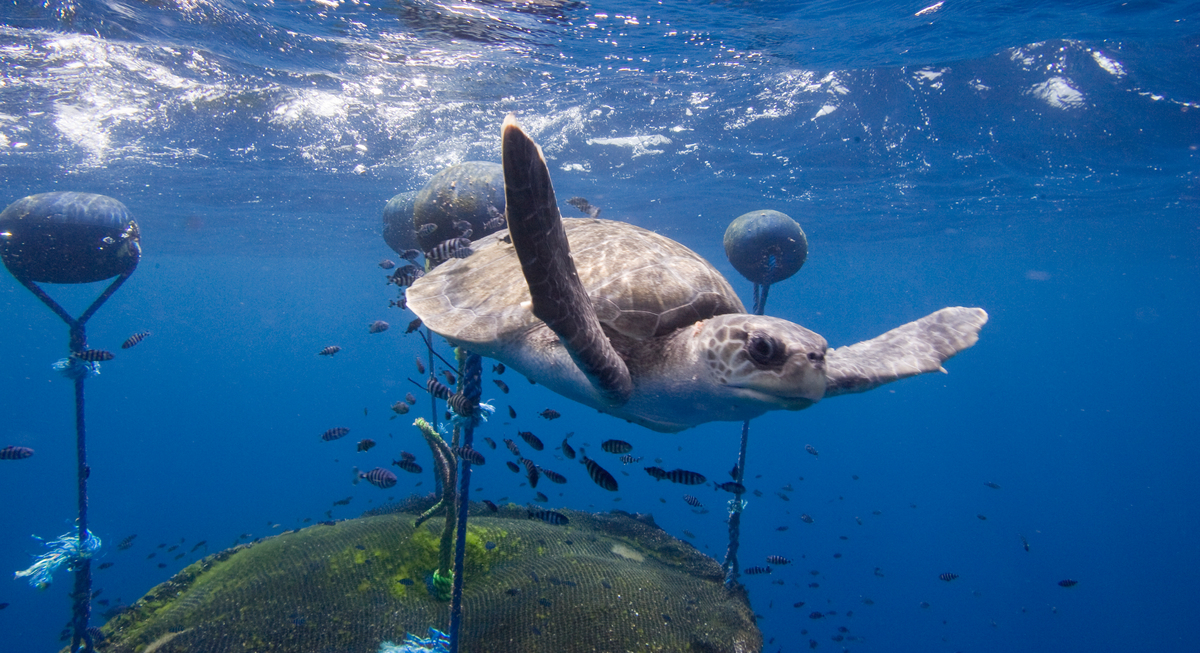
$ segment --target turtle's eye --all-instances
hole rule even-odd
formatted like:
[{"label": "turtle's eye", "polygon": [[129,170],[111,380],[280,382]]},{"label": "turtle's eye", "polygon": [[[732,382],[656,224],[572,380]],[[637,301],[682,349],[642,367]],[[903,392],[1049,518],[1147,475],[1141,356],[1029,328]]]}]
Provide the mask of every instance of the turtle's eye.
[{"label": "turtle's eye", "polygon": [[763,366],[780,365],[786,357],[786,347],[774,337],[761,332],[753,332],[748,337],[745,348],[751,359],[757,364]]}]

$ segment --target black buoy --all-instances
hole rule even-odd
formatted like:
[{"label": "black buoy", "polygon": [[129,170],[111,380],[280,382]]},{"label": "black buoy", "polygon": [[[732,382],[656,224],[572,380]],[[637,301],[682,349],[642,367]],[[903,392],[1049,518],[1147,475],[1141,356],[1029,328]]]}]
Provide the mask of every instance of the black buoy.
[{"label": "black buoy", "polygon": [[383,226],[383,237],[387,245],[398,254],[404,254],[407,250],[419,248],[419,244],[414,230],[413,215],[413,206],[418,191],[406,191],[393,196],[384,207],[382,216]]},{"label": "black buoy", "polygon": [[[429,251],[445,240],[460,237],[461,231],[455,228],[454,222],[469,221],[472,241],[504,227],[505,198],[503,168],[497,163],[471,161],[452,166],[440,171],[417,193],[413,207],[413,225],[422,250]],[[422,227],[432,223],[436,228]]]},{"label": "black buoy", "polygon": [[[69,327],[68,348],[72,355],[55,364],[55,368],[74,381],[77,467],[76,471],[78,512],[75,532],[55,540],[56,550],[49,555],[64,558],[75,574],[74,605],[71,623],[74,633],[69,651],[91,653],[94,649],[93,636],[88,626],[91,612],[91,555],[99,546],[99,541],[89,531],[87,481],[91,474],[87,461],[84,389],[87,377],[99,372],[99,361],[113,358],[110,352],[88,350],[86,323],[105,302],[136,270],[141,254],[138,226],[122,203],[110,197],[90,193],[52,192],[25,197],[8,206],[0,215],[0,257],[11,274],[60,317]],[[37,283],[74,284],[101,281],[116,277],[78,318],[72,316],[42,289]]]},{"label": "black buoy", "polygon": [[98,194],[69,192],[53,192],[29,196],[12,203],[0,215],[0,257],[14,277],[36,282],[63,284],[89,283],[117,276],[135,267],[140,257],[139,229],[124,204],[113,198]]},{"label": "black buoy", "polygon": [[727,257],[736,270],[755,284],[768,285],[787,279],[798,271],[806,261],[808,250],[807,239],[799,224],[787,215],[773,210],[758,210],[741,215],[730,224],[724,236],[724,246]]},{"label": "black buoy", "polygon": [[[758,210],[741,215],[730,224],[724,236],[724,246],[727,257],[735,269],[754,284],[754,314],[763,316],[769,288],[773,283],[787,279],[800,270],[806,260],[808,251],[807,238],[798,223],[783,213],[772,210]],[[728,521],[729,542],[724,563],[726,586],[732,589],[738,586],[739,569],[738,558],[741,513],[744,505],[739,493],[731,503]],[[744,481],[750,421],[746,419],[742,426],[740,447],[733,479],[739,484]]]}]

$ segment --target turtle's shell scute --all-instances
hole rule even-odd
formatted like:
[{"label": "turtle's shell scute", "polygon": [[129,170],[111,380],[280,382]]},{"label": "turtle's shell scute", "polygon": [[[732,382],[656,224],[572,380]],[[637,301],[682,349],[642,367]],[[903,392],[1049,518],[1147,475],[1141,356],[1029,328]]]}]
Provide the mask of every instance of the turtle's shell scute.
[{"label": "turtle's shell scute", "polygon": [[[602,324],[622,334],[639,339],[663,335],[715,315],[746,312],[743,305],[722,275],[695,252],[672,240],[631,224],[597,219],[563,219],[563,223],[577,270]],[[518,339],[539,321],[532,314],[529,294],[514,247],[505,241],[508,232],[499,232],[472,244],[475,253],[466,258],[446,262],[412,285],[408,292],[408,305],[432,330],[463,343],[485,347]]]}]

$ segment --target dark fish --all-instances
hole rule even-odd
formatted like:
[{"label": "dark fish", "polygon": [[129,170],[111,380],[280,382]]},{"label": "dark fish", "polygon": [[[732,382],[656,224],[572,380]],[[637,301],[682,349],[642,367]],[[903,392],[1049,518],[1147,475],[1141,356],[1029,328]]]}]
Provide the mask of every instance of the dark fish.
[{"label": "dark fish", "polygon": [[1023,535],[1019,535],[1020,538],[1024,549],[1027,553],[1030,549],[1030,547],[1028,542],[1024,536]]},{"label": "dark fish", "polygon": [[449,398],[452,393],[447,386],[439,382],[435,378],[431,377],[427,380],[426,387],[427,391],[436,398],[445,400]]},{"label": "dark fish", "polygon": [[565,484],[567,481],[566,477],[554,471],[539,467],[540,473],[553,483],[560,484]]},{"label": "dark fish", "polygon": [[195,544],[191,550],[191,552],[195,552],[198,549],[204,547],[205,549],[207,544],[206,540],[201,540]]},{"label": "dark fish", "polygon": [[498,506],[493,502],[484,498],[482,501],[488,508],[492,512],[498,512]]},{"label": "dark fish", "polygon": [[426,236],[431,235],[438,229],[438,225],[435,223],[424,223],[414,230],[420,236]]},{"label": "dark fish", "polygon": [[507,590],[505,592],[511,596],[515,596],[521,592],[522,591],[518,588],[511,588]]},{"label": "dark fish", "polygon": [[532,449],[539,451],[543,450],[544,446],[541,440],[531,432],[525,431],[519,431],[518,434]]},{"label": "dark fish", "polygon": [[506,368],[504,364],[498,362],[493,365],[493,372],[498,375],[505,373]]},{"label": "dark fish", "polygon": [[541,509],[530,509],[526,512],[529,519],[537,519],[555,525],[565,525],[569,523],[569,518],[565,515],[557,511]]},{"label": "dark fish", "polygon": [[814,456],[818,456],[818,451],[811,445],[805,444],[805,451]]},{"label": "dark fish", "polygon": [[470,240],[467,238],[460,237],[446,240],[439,243],[430,251],[426,252],[426,258],[433,262],[435,265],[453,258],[465,258],[471,255],[473,251],[470,247]]},{"label": "dark fish", "polygon": [[520,469],[519,465],[512,461],[506,461],[506,465],[511,471],[515,473],[519,473]]},{"label": "dark fish", "polygon": [[124,341],[121,346],[122,349],[128,349],[136,345],[146,338],[153,334],[149,331],[136,333]]},{"label": "dark fish", "polygon": [[402,401],[398,401],[393,404],[391,408],[395,413],[399,415],[403,415],[408,413],[411,407],[408,403]]},{"label": "dark fish", "polygon": [[103,570],[111,567],[115,564],[111,562],[104,562],[104,563],[99,564],[98,569]]},{"label": "dark fish", "polygon": [[790,501],[790,497],[786,494],[782,492],[778,492],[774,493],[780,498],[785,501]]},{"label": "dark fish", "polygon": [[818,611],[814,611],[809,614],[810,619],[814,619],[814,620],[823,618],[825,615],[822,613]]},{"label": "dark fish", "polygon": [[[422,325],[422,321],[420,318],[416,318],[409,323],[406,328],[405,334],[409,334],[413,332],[418,330]],[[424,373],[422,369],[420,373]],[[423,367],[419,365],[418,368]]]},{"label": "dark fish", "polygon": [[4,603],[0,603],[0,610],[2,610],[6,608],[11,604],[7,602],[2,602]]},{"label": "dark fish", "polygon": [[593,460],[584,455],[581,456],[582,461],[586,466],[590,477],[597,485],[606,490],[614,492],[618,490],[618,484],[614,477]]},{"label": "dark fish", "polygon": [[460,447],[456,447],[452,449],[458,457],[474,465],[481,465],[485,464],[485,458],[481,453],[469,446],[464,446]]},{"label": "dark fish", "polygon": [[985,482],[984,485],[990,488],[995,489],[999,489],[1002,487],[998,484],[993,482]]},{"label": "dark fish", "polygon": [[692,471],[680,469],[675,469],[664,473],[662,477],[655,477],[659,480],[666,479],[678,484],[691,485],[697,485],[705,483],[707,479],[701,474]]},{"label": "dark fish", "polygon": [[137,534],[133,534],[126,537],[119,542],[117,546],[118,550],[124,551],[132,547],[133,543],[137,536]]},{"label": "dark fish", "polygon": [[411,262],[415,260],[422,255],[421,250],[417,249],[407,249],[400,253],[400,257]]},{"label": "dark fish", "polygon": [[[333,502],[333,506],[342,506],[347,505],[351,502],[353,497],[346,497],[346,498]],[[241,537],[249,537],[249,534],[245,534]]]},{"label": "dark fish", "polygon": [[549,408],[548,408],[539,413],[539,415],[548,420],[553,420],[561,417],[561,414],[554,410]]},{"label": "dark fish", "polygon": [[458,220],[453,222],[454,229],[460,232],[470,231],[472,230],[472,226],[470,222],[465,220]]},{"label": "dark fish", "polygon": [[987,519],[987,517],[985,515],[981,514],[977,514],[977,518],[982,521],[986,521]]},{"label": "dark fish", "polygon": [[703,505],[699,499],[691,495],[684,495],[683,498],[687,504],[693,507],[698,508],[703,508]]},{"label": "dark fish", "polygon": [[938,578],[944,581],[949,582],[959,578],[959,575],[954,573],[948,572],[943,573],[939,574]]},{"label": "dark fish", "polygon": [[18,460],[31,457],[35,452],[32,448],[20,446],[7,446],[0,450],[0,460]]},{"label": "dark fish", "polygon": [[1071,579],[1065,579],[1058,582],[1057,584],[1062,587],[1067,588],[1072,587],[1078,584],[1078,581]]},{"label": "dark fish", "polygon": [[414,265],[409,264],[398,268],[393,274],[388,277],[388,283],[396,285],[401,288],[412,285],[417,280],[424,276],[424,271],[420,268]]},{"label": "dark fish", "polygon": [[403,578],[405,579],[401,579],[397,582],[405,586],[410,586],[414,585],[414,581],[410,578]]},{"label": "dark fish", "polygon": [[520,458],[521,462],[525,467],[529,484],[531,488],[536,488],[540,475],[538,468],[530,459]]},{"label": "dark fish", "polygon": [[[410,392],[406,393],[405,400],[410,406],[416,404],[416,399],[414,395]],[[420,373],[424,374],[424,367],[420,364],[420,360],[418,357],[417,361],[420,369]]]},{"label": "dark fish", "polygon": [[418,474],[422,472],[423,468],[413,460],[405,459],[393,460],[392,465],[396,466],[407,472]]},{"label": "dark fish", "polygon": [[383,332],[389,329],[390,325],[386,322],[381,320],[377,320],[369,324],[368,328],[369,334],[374,334]]},{"label": "dark fish", "polygon": [[814,523],[814,519],[806,513],[800,516],[801,521],[810,524]]},{"label": "dark fish", "polygon": [[732,479],[736,480],[737,479],[738,471],[738,465],[735,463],[729,473]]},{"label": "dark fish", "polygon": [[339,439],[343,437],[349,433],[350,429],[345,427],[336,427],[328,430],[322,434],[321,438],[325,441],[331,441]]},{"label": "dark fish", "polygon": [[379,267],[385,270],[389,270],[395,268],[395,263],[391,260],[386,258],[382,260],[378,263]]},{"label": "dark fish", "polygon": [[509,393],[509,388],[505,382],[499,379],[493,379],[493,383],[505,394]]},{"label": "dark fish", "polygon": [[324,348],[318,352],[318,355],[325,356],[332,356],[337,353],[341,351],[341,347],[336,345],[332,345]]},{"label": "dark fish", "polygon": [[364,479],[376,486],[385,489],[392,487],[397,484],[397,478],[394,473],[381,467],[377,467],[367,472],[359,472],[357,468],[354,469],[355,475],[355,484],[360,479]]},{"label": "dark fish", "polygon": [[114,357],[113,353],[103,350],[85,350],[78,352],[72,352],[72,357],[87,362],[99,362],[112,360]]},{"label": "dark fish", "polygon": [[493,550],[495,549],[497,545],[495,542],[491,541],[487,541],[485,544],[485,549],[489,551]]},{"label": "dark fish", "polygon": [[446,381],[448,385],[453,386],[457,384],[457,379],[455,375],[449,370],[444,370],[441,372]]},{"label": "dark fish", "polygon": [[667,471],[659,467],[653,466],[643,468],[646,472],[657,480],[663,480],[666,476]]},{"label": "dark fish", "polygon": [[400,454],[401,460],[415,461],[415,455],[409,452],[401,450]]},{"label": "dark fish", "polygon": [[508,411],[510,415],[510,419],[511,418],[515,419],[517,415],[515,410],[510,404],[508,407]]},{"label": "dark fish", "polygon": [[576,208],[585,214],[590,218],[597,218],[601,211],[601,209],[590,204],[585,198],[579,197],[573,197],[567,200],[567,203]]},{"label": "dark fish", "polygon": [[491,438],[486,436],[482,439],[494,450],[497,449],[497,445],[495,441]]},{"label": "dark fish", "polygon": [[624,454],[630,452],[633,448],[630,443],[624,441],[613,439],[602,441],[601,448],[606,452],[616,454]]},{"label": "dark fish", "polygon": [[732,481],[718,484],[715,484],[715,489],[722,490],[736,494],[741,494],[746,492],[745,486],[739,483]]},{"label": "dark fish", "polygon": [[372,439],[366,438],[357,443],[357,452],[365,452],[376,446],[376,442]]},{"label": "dark fish", "polygon": [[770,574],[772,570],[770,566],[752,566],[747,568],[743,570],[743,573],[749,575]]},{"label": "dark fish", "polygon": [[785,557],[777,555],[769,555],[766,559],[769,564],[780,565],[786,565],[791,564],[791,560]]},{"label": "dark fish", "polygon": [[536,501],[545,503],[549,500],[547,496],[539,490],[536,494]]},{"label": "dark fish", "polygon": [[574,459],[576,456],[575,450],[570,446],[566,439],[564,439],[561,446],[561,449],[564,455],[569,459]]},{"label": "dark fish", "polygon": [[519,448],[511,438],[504,438],[503,441],[512,454],[518,457],[522,457]]}]

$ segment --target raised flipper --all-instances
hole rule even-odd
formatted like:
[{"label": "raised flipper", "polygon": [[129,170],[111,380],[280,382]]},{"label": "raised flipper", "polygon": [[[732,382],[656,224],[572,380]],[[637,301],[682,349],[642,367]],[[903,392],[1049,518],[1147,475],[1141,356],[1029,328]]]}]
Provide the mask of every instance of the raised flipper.
[{"label": "raised flipper", "polygon": [[825,359],[827,382],[825,397],[867,391],[890,382],[928,372],[945,371],[941,364],[959,352],[975,344],[980,330],[988,319],[987,312],[978,308],[953,307],[942,309],[918,320],[899,327],[870,340],[844,347],[827,350]]},{"label": "raised flipper", "polygon": [[628,369],[605,335],[573,262],[546,163],[539,146],[522,131],[511,113],[505,120],[502,129],[502,150],[508,229],[532,297],[532,312],[556,334],[578,367],[609,402],[615,405],[626,404],[632,393],[632,381]]}]

